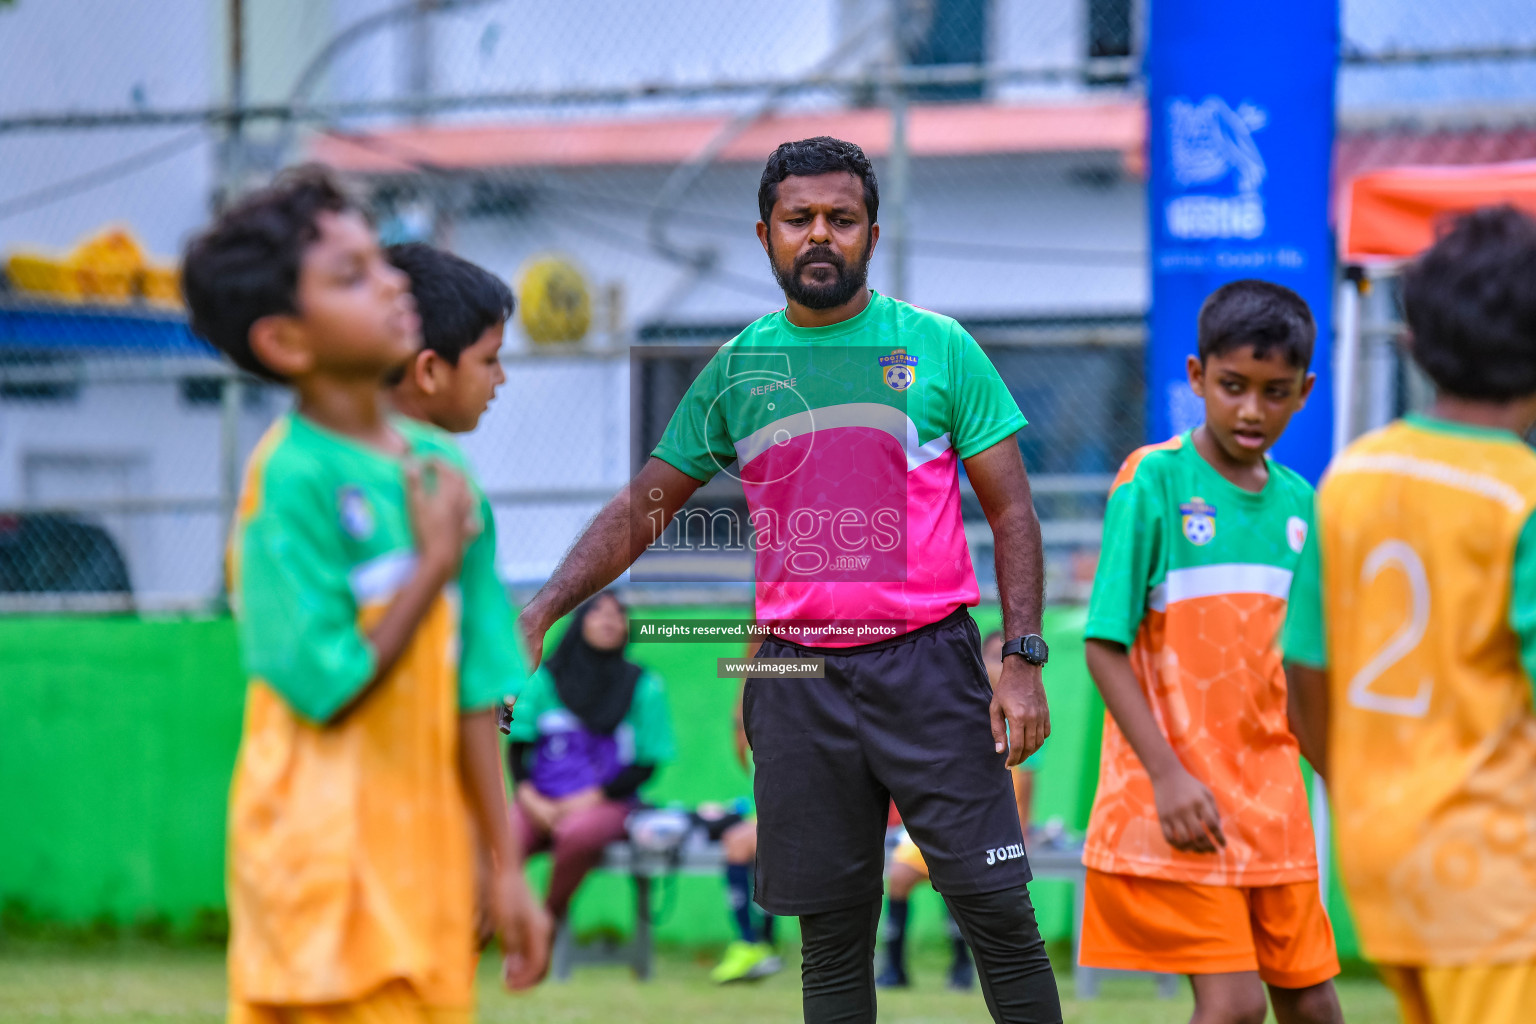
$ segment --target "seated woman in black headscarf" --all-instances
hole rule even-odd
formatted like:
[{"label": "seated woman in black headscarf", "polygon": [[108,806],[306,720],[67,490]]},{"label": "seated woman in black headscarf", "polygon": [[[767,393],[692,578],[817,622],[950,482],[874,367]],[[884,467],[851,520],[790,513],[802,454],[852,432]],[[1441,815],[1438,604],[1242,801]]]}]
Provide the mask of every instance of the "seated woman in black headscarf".
[{"label": "seated woman in black headscarf", "polygon": [[516,702],[509,754],[517,794],[511,814],[527,854],[552,849],[553,866],[547,898],[548,910],[557,922],[565,919],[571,898],[583,877],[600,861],[604,846],[625,836],[625,817],[638,801],[638,791],[659,766],[675,758],[675,742],[661,679],[624,657],[628,634],[627,608],[607,590],[580,606],[552,655],[530,678]]}]

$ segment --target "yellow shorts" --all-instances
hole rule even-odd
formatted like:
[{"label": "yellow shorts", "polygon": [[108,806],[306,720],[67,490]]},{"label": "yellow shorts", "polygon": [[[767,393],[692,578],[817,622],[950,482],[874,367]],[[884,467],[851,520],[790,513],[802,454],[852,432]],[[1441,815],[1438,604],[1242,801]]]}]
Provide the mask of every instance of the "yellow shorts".
[{"label": "yellow shorts", "polygon": [[1536,1019],[1536,961],[1509,964],[1430,967],[1380,966],[1384,980],[1396,995],[1404,1024],[1528,1024]]},{"label": "yellow shorts", "polygon": [[903,839],[892,854],[892,862],[905,866],[917,872],[925,879],[929,877],[929,870],[918,846],[909,837]]},{"label": "yellow shorts", "polygon": [[227,1024],[470,1024],[474,1019],[474,1009],[427,1006],[407,982],[396,980],[357,1000],[330,1004],[282,1005],[248,1003],[230,1000]]},{"label": "yellow shorts", "polygon": [[1083,966],[1191,975],[1256,971],[1265,983],[1283,988],[1305,988],[1326,981],[1340,972],[1333,933],[1315,881],[1247,888],[1198,885],[1158,879],[1087,870],[1080,958]]}]

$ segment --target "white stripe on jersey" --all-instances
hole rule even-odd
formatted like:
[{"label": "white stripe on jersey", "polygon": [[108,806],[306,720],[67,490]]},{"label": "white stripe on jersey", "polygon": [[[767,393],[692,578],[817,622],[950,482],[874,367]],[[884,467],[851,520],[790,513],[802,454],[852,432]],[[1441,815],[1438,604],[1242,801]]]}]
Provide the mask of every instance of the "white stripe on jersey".
[{"label": "white stripe on jersey", "polygon": [[1147,608],[1161,613],[1170,604],[1191,599],[1241,593],[1255,593],[1287,600],[1293,576],[1292,571],[1268,565],[1247,563],[1224,563],[1211,565],[1170,570],[1164,582],[1152,588],[1147,595]]}]

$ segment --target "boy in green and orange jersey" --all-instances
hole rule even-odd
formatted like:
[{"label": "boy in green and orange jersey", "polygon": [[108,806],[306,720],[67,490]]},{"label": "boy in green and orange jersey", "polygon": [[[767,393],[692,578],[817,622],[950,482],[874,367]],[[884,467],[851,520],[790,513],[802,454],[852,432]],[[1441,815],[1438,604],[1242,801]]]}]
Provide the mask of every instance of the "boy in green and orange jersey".
[{"label": "boy in green and orange jersey", "polygon": [[1459,221],[1405,274],[1403,292],[1412,356],[1437,386],[1433,407],[1357,439],[1334,461],[1318,492],[1318,519],[1327,642],[1287,656],[1328,670],[1295,672],[1306,693],[1304,731],[1327,741],[1326,765],[1340,870],[1366,956],[1378,964],[1397,995],[1405,1024],[1515,1024],[1536,1020],[1536,723],[1531,685],[1536,676],[1536,456],[1522,439],[1536,423],[1536,219],[1508,208],[1477,211]]},{"label": "boy in green and orange jersey", "polygon": [[233,206],[189,246],[183,278],[194,328],[244,370],[293,388],[297,408],[271,428],[250,460],[230,544],[230,584],[249,683],[243,733],[230,804],[230,1019],[241,1024],[334,1024],[378,1020],[447,1024],[473,1018],[474,880],[470,812],[495,867],[489,902],[507,957],[503,975],[511,986],[529,986],[543,974],[549,925],[528,892],[507,817],[493,717],[509,672],[521,671],[507,625],[511,615],[481,538],[474,490],[458,448],[436,429],[387,415],[381,383],[388,372],[414,355],[421,341],[404,275],[386,263],[370,226],[322,170],[306,167]]},{"label": "boy in green and orange jersey", "polygon": [[1265,456],[1310,393],[1314,323],[1303,299],[1281,286],[1253,280],[1224,285],[1206,300],[1199,317],[1199,354],[1187,362],[1191,387],[1205,401],[1205,424],[1167,442],[1140,449],[1125,460],[1111,491],[1086,632],[1088,664],[1110,713],[1105,723],[1100,779],[1083,857],[1088,870],[1081,956],[1087,966],[1187,974],[1192,980],[1199,1023],[1263,1021],[1266,983],[1280,1024],[1341,1021],[1331,978],[1339,971],[1332,933],[1318,890],[1314,843],[1279,642],[1297,598],[1316,594],[1315,560],[1307,560],[1314,493],[1304,479]]}]

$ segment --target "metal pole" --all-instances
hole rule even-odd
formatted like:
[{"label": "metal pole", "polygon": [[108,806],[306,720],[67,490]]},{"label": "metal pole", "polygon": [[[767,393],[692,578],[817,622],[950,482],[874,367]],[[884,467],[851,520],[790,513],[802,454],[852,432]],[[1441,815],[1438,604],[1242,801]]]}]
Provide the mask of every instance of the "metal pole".
[{"label": "metal pole", "polygon": [[1324,907],[1328,907],[1331,871],[1331,820],[1327,790],[1324,779],[1314,774],[1312,781],[1312,815],[1320,894]]},{"label": "metal pole", "polygon": [[[240,416],[245,387],[239,376],[233,373],[224,380],[221,397],[220,443],[220,511],[223,542],[221,548],[227,551],[234,523],[241,482],[240,446],[239,437]],[[228,580],[219,595],[227,592]]]},{"label": "metal pole", "polygon": [[1360,286],[1364,276],[1363,269],[1356,266],[1346,267],[1340,283],[1337,334],[1338,343],[1335,361],[1335,417],[1333,433],[1333,452],[1336,456],[1353,437],[1354,403],[1361,349],[1359,323]]},{"label": "metal pole", "polygon": [[889,0],[889,23],[887,70],[887,102],[890,114],[891,133],[889,177],[883,204],[888,210],[883,233],[891,269],[891,292],[894,298],[911,301],[907,244],[907,210],[909,199],[908,104],[901,76],[906,61],[901,36],[903,0]]},{"label": "metal pole", "polygon": [[229,52],[228,102],[233,113],[228,122],[228,132],[224,141],[222,165],[218,180],[226,201],[238,188],[239,179],[243,173],[243,119],[239,112],[246,107],[244,24],[244,0],[229,0],[228,10]]},{"label": "metal pole", "polygon": [[[244,31],[243,0],[229,0],[229,28],[230,36],[229,69],[230,73],[229,90],[231,106],[237,110],[243,107],[245,103]],[[238,133],[240,129],[240,122],[237,116],[233,121],[234,131]]]},{"label": "metal pole", "polygon": [[[1332,442],[1333,454],[1336,458],[1353,437],[1355,394],[1361,350],[1359,318],[1363,267],[1347,266],[1340,281],[1334,374],[1334,421]],[[1328,905],[1331,871],[1331,821],[1327,791],[1323,779],[1314,775],[1312,786],[1312,814],[1318,869],[1318,882],[1324,905]]]},{"label": "metal pole", "polygon": [[[432,95],[432,11],[437,5],[435,0],[417,0],[416,9],[408,24],[407,48],[408,52],[406,93],[415,104]],[[413,114],[413,121],[424,122],[429,119],[425,112],[418,109]]]},{"label": "metal pole", "polygon": [[[237,116],[246,121],[272,121],[292,125],[389,114],[439,113],[558,106],[649,102],[665,99],[717,98],[779,90],[785,96],[814,91],[878,92],[884,85],[883,60],[870,71],[850,74],[817,73],[795,78],[739,78],[657,84],[647,82],[624,85],[439,95],[415,101],[410,96],[312,102],[306,97],[320,71],[289,99],[232,110],[226,105],[156,109],[105,109],[62,112],[36,111],[0,117],[0,132],[155,126],[225,122]],[[899,80],[911,86],[1078,82],[1086,75],[1098,79],[1123,78],[1133,73],[1136,65],[1128,58],[1092,58],[1085,62],[1024,68],[960,64],[902,68]],[[345,47],[338,47],[321,55],[330,57]],[[364,36],[366,32],[348,36],[348,42]]]}]

